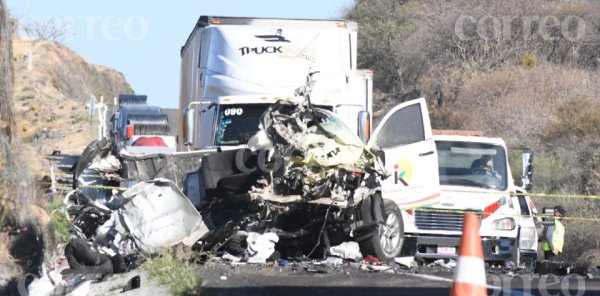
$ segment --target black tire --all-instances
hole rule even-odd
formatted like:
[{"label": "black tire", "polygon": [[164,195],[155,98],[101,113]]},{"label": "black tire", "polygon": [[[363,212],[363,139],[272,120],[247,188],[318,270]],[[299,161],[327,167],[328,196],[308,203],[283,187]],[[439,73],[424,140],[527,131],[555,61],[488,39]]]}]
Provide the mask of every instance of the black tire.
[{"label": "black tire", "polygon": [[367,255],[372,255],[385,262],[390,262],[400,254],[404,240],[404,234],[402,216],[398,207],[392,200],[383,200],[380,193],[376,193],[371,199],[365,201],[361,209],[362,217],[365,224],[376,222],[379,224],[375,229],[375,233],[367,239],[359,243],[361,251],[365,257]]},{"label": "black tire", "polygon": [[225,250],[231,254],[235,256],[243,256],[247,248],[247,234],[243,233],[237,233],[233,235],[229,238],[229,239],[225,245]]}]

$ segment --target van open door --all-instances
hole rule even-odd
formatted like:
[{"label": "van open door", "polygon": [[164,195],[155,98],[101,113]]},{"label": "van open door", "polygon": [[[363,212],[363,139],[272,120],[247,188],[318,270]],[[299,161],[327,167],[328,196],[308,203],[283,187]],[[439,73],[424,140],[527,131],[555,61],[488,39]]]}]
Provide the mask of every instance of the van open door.
[{"label": "van open door", "polygon": [[432,137],[432,132],[426,102],[421,98],[400,104],[387,113],[375,130],[368,144],[374,151],[378,151],[390,176],[382,182],[382,197],[396,202],[401,209],[411,209],[438,203],[440,199],[440,191],[437,153],[435,143]]}]

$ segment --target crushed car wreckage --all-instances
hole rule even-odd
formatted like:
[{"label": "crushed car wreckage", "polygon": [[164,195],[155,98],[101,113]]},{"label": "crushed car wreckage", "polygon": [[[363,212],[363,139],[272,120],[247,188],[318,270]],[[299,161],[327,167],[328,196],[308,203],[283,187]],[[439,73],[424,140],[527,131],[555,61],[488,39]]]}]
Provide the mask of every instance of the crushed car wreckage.
[{"label": "crushed car wreckage", "polygon": [[[387,204],[381,197],[380,180],[388,175],[378,157],[332,113],[312,106],[308,91],[302,104],[280,101],[270,106],[261,118],[259,132],[248,140],[247,148],[150,155],[111,155],[111,145],[106,139],[92,142],[84,151],[74,171],[73,190],[64,197],[65,210],[71,224],[72,240],[68,248],[71,261],[82,259],[70,264],[72,275],[99,269],[86,268],[91,254],[118,272],[134,267],[138,258],[158,253],[162,249],[182,242],[200,255],[226,254],[251,263],[262,263],[275,254],[281,258],[307,257],[325,259],[332,254],[332,247],[350,241],[356,242],[363,256],[371,255],[388,262],[399,255],[401,244],[391,245],[382,237],[402,235],[389,230],[385,224]],[[111,273],[109,268],[103,268],[101,275]]]},{"label": "crushed car wreckage", "polygon": [[358,242],[364,255],[373,255],[387,261],[392,260],[400,251],[400,244],[392,245],[383,243],[382,235],[395,236],[385,226],[385,205],[380,193],[380,178],[388,176],[377,156],[332,113],[312,106],[307,95],[302,104],[280,101],[268,108],[261,118],[260,131],[248,140],[248,148],[217,152],[204,156],[201,163],[202,188],[210,205],[202,210],[211,231],[196,244],[200,249],[215,251],[224,246],[227,251],[243,256],[243,243],[247,234],[252,232],[276,234],[280,239],[275,248],[282,257],[292,257],[301,255],[325,258],[330,247],[349,240]]},{"label": "crushed car wreckage", "polygon": [[[247,148],[231,150],[148,156],[119,155],[121,166],[109,155],[111,145],[105,141],[93,142],[84,152],[75,172],[74,183],[81,186],[75,195],[77,202],[68,208],[80,237],[92,239],[101,225],[116,215],[122,205],[115,206],[114,202],[131,204],[139,190],[132,188],[116,198],[111,190],[102,187],[108,184],[134,184],[138,182],[147,182],[159,177],[173,179],[172,188],[182,189],[181,194],[191,201],[190,207],[198,209],[207,229],[194,246],[195,250],[215,252],[223,249],[236,255],[243,255],[247,247],[246,238],[248,233],[273,233],[280,238],[275,248],[281,256],[297,256],[302,255],[323,257],[331,246],[350,240],[359,242],[363,253],[391,260],[397,255],[398,250],[385,250],[379,239],[384,230],[385,206],[379,190],[379,179],[388,175],[378,157],[331,112],[313,107],[310,103],[309,95],[304,95],[307,99],[300,104],[280,101],[270,106],[261,118],[260,131],[249,139]],[[103,181],[92,183],[97,180],[86,178],[92,170],[101,176]],[[187,165],[183,166],[177,164],[182,158]],[[136,228],[125,228],[135,234]],[[140,241],[136,241],[138,247],[145,244]]]}]

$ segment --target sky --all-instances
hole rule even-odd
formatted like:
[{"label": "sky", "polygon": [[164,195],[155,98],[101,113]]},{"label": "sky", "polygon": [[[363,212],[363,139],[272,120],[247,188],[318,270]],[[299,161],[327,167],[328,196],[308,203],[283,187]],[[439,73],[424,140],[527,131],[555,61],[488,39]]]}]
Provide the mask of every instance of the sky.
[{"label": "sky", "polygon": [[[170,108],[178,108],[180,65],[180,49],[194,27],[200,15],[262,17],[336,19],[341,17],[343,9],[353,4],[354,0],[305,0],[301,1],[275,0],[204,0],[190,1],[96,0],[6,0],[11,16],[27,22],[35,21],[41,23],[50,20],[69,29],[69,34],[62,42],[91,62],[113,68],[123,73],[136,93],[148,95],[149,104]],[[112,98],[116,94],[94,94]]]}]

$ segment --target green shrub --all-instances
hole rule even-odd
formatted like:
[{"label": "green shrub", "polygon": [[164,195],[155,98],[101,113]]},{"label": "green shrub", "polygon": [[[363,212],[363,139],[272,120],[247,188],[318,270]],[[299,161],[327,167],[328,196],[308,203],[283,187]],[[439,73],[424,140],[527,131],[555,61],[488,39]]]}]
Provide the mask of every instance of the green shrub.
[{"label": "green shrub", "polygon": [[24,101],[33,100],[34,98],[34,96],[32,95],[26,95],[19,97],[18,101],[19,100],[20,101]]},{"label": "green shrub", "polygon": [[70,237],[69,222],[64,212],[63,213],[64,203],[60,200],[58,200],[49,205],[47,209],[51,216],[51,220],[55,226],[56,236],[59,243],[64,243],[68,242]]},{"label": "green shrub", "polygon": [[534,68],[538,66],[539,64],[539,62],[537,58],[532,52],[525,54],[521,59],[521,65],[525,68]]},{"label": "green shrub", "polygon": [[149,272],[151,277],[156,279],[161,284],[170,286],[170,292],[174,295],[181,295],[196,294],[200,285],[200,279],[192,266],[182,258],[180,258],[172,252],[166,252],[161,255],[150,259],[145,262],[141,267]]}]

